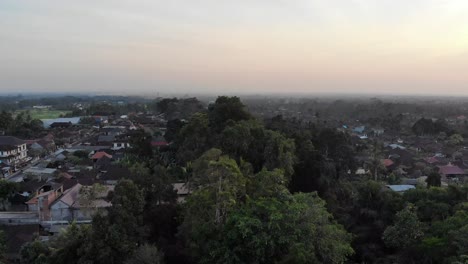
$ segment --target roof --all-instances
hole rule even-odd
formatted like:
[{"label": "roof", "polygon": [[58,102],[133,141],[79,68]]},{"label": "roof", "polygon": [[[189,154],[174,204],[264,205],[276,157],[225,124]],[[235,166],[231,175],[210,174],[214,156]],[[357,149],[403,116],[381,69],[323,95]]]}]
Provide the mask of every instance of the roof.
[{"label": "roof", "polygon": [[[395,149],[391,149],[386,152],[389,156],[389,157],[392,156],[396,158],[398,158],[397,163],[402,164],[408,166],[412,166],[412,165],[414,161],[414,154],[404,149],[397,148]],[[396,156],[397,154],[398,156],[398,157]]]},{"label": "roof", "polygon": [[151,146],[166,146],[169,144],[165,141],[152,141],[151,144]]},{"label": "roof", "polygon": [[104,127],[100,129],[101,132],[105,132],[109,133],[110,132],[114,132],[118,133],[123,131],[126,128],[122,127],[118,127],[106,126],[108,127]]},{"label": "roof", "polygon": [[430,164],[437,163],[439,162],[438,158],[434,156],[430,157],[429,157],[425,159],[426,162]]},{"label": "roof", "polygon": [[99,151],[101,152],[97,152],[90,158],[93,159],[100,159],[105,156],[108,158],[112,158],[112,155],[105,153],[107,152]]},{"label": "roof", "polygon": [[390,144],[389,147],[393,149],[398,149],[396,148],[401,149],[403,150],[407,148],[398,144]]},{"label": "roof", "polygon": [[115,136],[111,135],[99,135],[97,141],[100,142],[111,142],[115,140]]},{"label": "roof", "polygon": [[65,191],[75,186],[75,184],[79,183],[77,179],[70,179],[63,177],[60,178],[55,180],[57,182],[62,184],[63,186],[63,190]]},{"label": "roof", "polygon": [[52,122],[54,123],[50,124],[50,127],[67,127],[72,125],[72,123],[70,122]]},{"label": "roof", "polygon": [[99,179],[104,180],[110,181],[111,180],[119,180],[129,175],[130,174],[130,170],[126,167],[122,167],[117,165],[110,165],[103,174],[99,176]]},{"label": "roof", "polygon": [[66,225],[52,225],[49,230],[49,232],[54,233],[61,233],[66,230],[69,226],[68,224]]},{"label": "roof", "polygon": [[387,187],[393,191],[398,192],[403,192],[411,189],[415,189],[415,186],[411,185],[386,185],[386,187]]},{"label": "roof", "polygon": [[355,127],[353,130],[353,132],[359,133],[363,133],[365,129],[365,126],[357,126],[359,127]]},{"label": "roof", "polygon": [[173,183],[174,190],[176,190],[178,195],[185,195],[189,194],[189,189],[187,187],[186,183]]},{"label": "roof", "polygon": [[37,204],[38,202],[38,198],[41,197],[46,197],[55,192],[55,190],[49,190],[51,191],[44,192],[37,195],[32,198],[28,201],[27,200],[26,204]]},{"label": "roof", "polygon": [[386,167],[392,166],[394,163],[391,159],[384,159],[383,161],[382,159],[382,164]]},{"label": "roof", "polygon": [[50,168],[44,168],[36,167],[32,167],[30,168],[25,170],[24,173],[26,174],[30,173],[31,174],[52,174],[56,172],[57,170],[58,169]]},{"label": "roof", "polygon": [[465,173],[462,169],[455,165],[450,164],[443,166],[439,166],[439,173],[446,175],[464,175]]},{"label": "roof", "polygon": [[355,173],[355,174],[359,175],[363,175],[367,173],[365,169],[361,168],[358,168]]},{"label": "roof", "polygon": [[17,148],[17,146],[24,144],[26,144],[26,141],[22,140],[12,136],[0,136],[0,150],[12,150]]},{"label": "roof", "polygon": [[58,202],[60,201],[68,205],[69,206],[73,206],[73,204],[77,201],[79,197],[79,193],[82,186],[81,184],[77,183],[76,185],[64,192],[62,196],[57,199],[56,202]]},{"label": "roof", "polygon": [[75,151],[79,150],[92,151],[98,151],[104,149],[109,149],[112,147],[108,146],[103,146],[105,145],[99,146],[93,146],[81,145],[77,145],[75,146],[71,146],[73,147],[66,149],[72,152]]},{"label": "roof", "polygon": [[60,172],[59,175],[59,177],[62,177],[67,179],[71,179],[74,177],[66,172]]},{"label": "roof", "polygon": [[19,184],[18,191],[23,192],[34,192],[38,191],[41,187],[47,184],[47,182],[46,181],[30,180],[28,181],[20,182]]},{"label": "roof", "polygon": [[78,124],[81,118],[79,117],[73,117],[71,118],[65,118],[47,119],[41,119],[42,123],[43,121],[43,126],[46,128],[50,127],[51,124],[56,123],[62,123],[66,122],[66,123],[70,122],[72,124]]},{"label": "roof", "polygon": [[[54,204],[60,201],[71,207],[77,208],[81,207],[79,199],[80,195],[80,192],[82,188],[90,188],[90,186],[84,186],[78,183],[76,185],[64,192],[64,194],[55,201]],[[111,206],[111,203],[102,199],[102,197],[106,197],[109,192],[114,190],[114,186],[113,186],[106,185],[102,187],[106,188],[100,193],[98,198],[92,201],[92,206],[95,207],[106,207]]]}]

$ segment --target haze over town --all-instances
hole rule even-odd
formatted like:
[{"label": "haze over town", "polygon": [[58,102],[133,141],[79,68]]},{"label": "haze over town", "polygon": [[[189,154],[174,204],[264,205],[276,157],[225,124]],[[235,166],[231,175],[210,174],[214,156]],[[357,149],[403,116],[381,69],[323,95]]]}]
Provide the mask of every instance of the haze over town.
[{"label": "haze over town", "polygon": [[321,93],[325,92],[342,93],[467,95],[468,2],[461,0],[443,1],[439,0],[327,1],[312,0],[270,1],[259,0],[239,1],[213,0],[191,1],[130,0],[80,1],[67,2],[50,0],[32,1],[2,0],[0,4],[0,92],[50,92],[141,93],[166,92],[193,93]]}]

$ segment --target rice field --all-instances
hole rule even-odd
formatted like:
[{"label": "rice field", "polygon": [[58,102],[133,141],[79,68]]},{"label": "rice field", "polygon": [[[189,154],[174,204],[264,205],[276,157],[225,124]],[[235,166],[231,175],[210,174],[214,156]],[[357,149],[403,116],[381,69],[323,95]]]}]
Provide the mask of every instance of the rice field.
[{"label": "rice field", "polygon": [[33,119],[52,119],[57,118],[68,113],[69,111],[54,110],[48,109],[33,109],[29,110],[19,110],[15,112],[15,114],[19,114],[20,112],[24,112],[29,111],[30,114]]}]

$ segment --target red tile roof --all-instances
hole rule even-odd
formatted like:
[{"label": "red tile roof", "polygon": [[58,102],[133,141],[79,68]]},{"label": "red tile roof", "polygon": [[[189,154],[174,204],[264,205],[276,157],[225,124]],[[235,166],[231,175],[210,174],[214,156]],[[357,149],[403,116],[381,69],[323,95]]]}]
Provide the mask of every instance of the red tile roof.
[{"label": "red tile roof", "polygon": [[100,159],[105,156],[109,158],[112,158],[112,155],[106,153],[106,152],[101,151],[96,153],[90,158],[94,160],[95,159]]},{"label": "red tile roof", "polygon": [[445,166],[440,166],[439,169],[439,173],[446,175],[462,175],[466,173],[463,170],[457,166],[450,164],[449,164]]},{"label": "red tile roof", "polygon": [[385,159],[383,160],[382,161],[383,165],[386,167],[392,166],[394,163],[391,159]]},{"label": "red tile roof", "polygon": [[426,162],[430,163],[431,164],[439,162],[439,160],[435,157],[434,156],[432,157],[426,158]]},{"label": "red tile roof", "polygon": [[151,144],[151,146],[167,146],[168,144],[167,142],[163,141],[152,141]]}]

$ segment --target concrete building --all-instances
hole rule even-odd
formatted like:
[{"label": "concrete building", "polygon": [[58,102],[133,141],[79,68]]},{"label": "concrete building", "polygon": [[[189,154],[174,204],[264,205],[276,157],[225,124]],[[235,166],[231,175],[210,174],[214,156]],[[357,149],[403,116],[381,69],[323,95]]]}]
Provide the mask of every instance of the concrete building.
[{"label": "concrete building", "polygon": [[28,151],[26,146],[26,142],[22,140],[15,137],[9,136],[0,136],[0,159],[3,163],[14,167],[28,160],[28,154],[27,156]]}]

